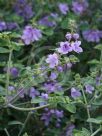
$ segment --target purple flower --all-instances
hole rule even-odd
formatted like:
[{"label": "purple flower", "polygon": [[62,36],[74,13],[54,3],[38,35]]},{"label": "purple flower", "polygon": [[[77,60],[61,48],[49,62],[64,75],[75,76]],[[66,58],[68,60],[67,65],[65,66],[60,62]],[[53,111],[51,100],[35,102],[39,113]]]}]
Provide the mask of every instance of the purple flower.
[{"label": "purple flower", "polygon": [[55,80],[56,79],[58,75],[54,72],[51,72],[50,78],[51,80]]},{"label": "purple flower", "polygon": [[67,39],[67,40],[71,40],[72,36],[72,34],[68,32],[67,33],[65,36]]},{"label": "purple flower", "polygon": [[61,110],[62,111],[56,110],[55,109],[55,114],[57,118],[61,118],[65,115],[63,115],[63,111]]},{"label": "purple flower", "polygon": [[76,98],[81,96],[81,94],[79,90],[73,87],[72,89],[71,87],[71,97],[75,99],[76,99]]},{"label": "purple flower", "polygon": [[77,33],[75,33],[71,36],[76,40],[80,39],[79,38],[79,34]]},{"label": "purple flower", "polygon": [[44,85],[45,91],[46,89],[48,93],[54,92],[56,89],[56,84],[51,82],[52,83],[45,83]]},{"label": "purple flower", "polygon": [[10,69],[10,73],[13,77],[17,77],[19,73],[18,69],[14,67]]},{"label": "purple flower", "polygon": [[73,124],[72,124],[68,125],[68,127],[66,129],[66,136],[72,136],[72,132],[75,127],[75,125]]},{"label": "purple flower", "polygon": [[13,6],[14,11],[20,16],[21,16],[26,20],[30,19],[33,15],[33,13],[31,3],[28,3],[27,0],[17,0]]},{"label": "purple flower", "polygon": [[6,23],[2,21],[0,21],[0,31],[3,31],[7,29]]},{"label": "purple flower", "polygon": [[62,111],[55,109],[47,109],[49,108],[45,109],[45,111],[42,115],[41,120],[43,120],[46,127],[47,126],[48,126],[50,122],[51,122],[54,117],[55,121],[55,122],[58,127],[60,127],[60,123],[62,118],[63,118],[63,111],[61,110]]},{"label": "purple flower", "polygon": [[72,51],[72,49],[69,42],[65,41],[67,42],[60,42],[60,47],[57,49],[59,53],[63,54],[67,54],[67,53]]},{"label": "purple flower", "polygon": [[21,37],[25,44],[28,45],[33,42],[36,41],[38,41],[42,36],[41,31],[38,29],[34,28],[31,26],[26,26],[23,32],[23,33],[22,37]]},{"label": "purple flower", "polygon": [[46,16],[42,18],[37,22],[41,25],[51,27],[56,26],[56,22],[51,20],[50,17],[51,16]]},{"label": "purple flower", "polygon": [[58,65],[58,55],[55,53],[53,54],[48,55],[48,58],[46,59],[46,63],[49,63],[49,67],[52,68],[53,68]]},{"label": "purple flower", "polygon": [[60,72],[63,72],[63,67],[61,66],[57,66],[57,70]]},{"label": "purple flower", "polygon": [[85,0],[81,0],[83,1],[73,1],[72,4],[72,9],[76,15],[77,14],[80,15],[81,14],[87,9],[88,5],[87,1]]},{"label": "purple flower", "polygon": [[48,94],[46,93],[41,93],[41,98],[45,99],[46,101],[48,98]]},{"label": "purple flower", "polygon": [[8,86],[8,90],[10,91],[14,91],[15,89],[15,87],[13,86]]},{"label": "purple flower", "polygon": [[55,82],[44,83],[44,89],[49,93],[51,93],[57,91],[61,91],[62,89],[62,88],[58,83],[54,81]]},{"label": "purple flower", "polygon": [[84,38],[87,42],[99,42],[101,37],[100,35],[100,31],[98,30],[84,30],[86,31],[82,31],[84,32],[82,33]]},{"label": "purple flower", "polygon": [[74,51],[78,53],[84,52],[83,51],[83,49],[79,46],[81,45],[81,41],[74,41],[76,42],[72,42],[71,45],[71,46],[73,50]]},{"label": "purple flower", "polygon": [[102,37],[102,31],[99,31],[99,35],[101,39]]},{"label": "purple flower", "polygon": [[30,94],[28,95],[32,98],[35,98],[35,96],[39,96],[41,94],[33,87],[31,87],[30,90]]},{"label": "purple flower", "polygon": [[94,90],[94,87],[93,86],[88,84],[89,85],[85,85],[86,91],[85,89],[86,93],[92,94]]},{"label": "purple flower", "polygon": [[19,28],[18,24],[14,22],[11,22],[6,24],[7,26],[7,30],[10,30]]},{"label": "purple flower", "polygon": [[59,10],[60,10],[62,14],[66,15],[69,10],[68,5],[65,3],[60,3],[58,4]]},{"label": "purple flower", "polygon": [[46,112],[42,114],[41,120],[43,120],[46,127],[47,126],[48,126],[51,120],[52,116],[51,112],[49,110],[47,111]]},{"label": "purple flower", "polygon": [[58,18],[58,14],[56,13],[51,13],[51,15],[50,13],[51,17],[56,18],[54,19]]},{"label": "purple flower", "polygon": [[96,79],[96,85],[100,85],[100,82],[102,78],[101,76],[97,76]]}]

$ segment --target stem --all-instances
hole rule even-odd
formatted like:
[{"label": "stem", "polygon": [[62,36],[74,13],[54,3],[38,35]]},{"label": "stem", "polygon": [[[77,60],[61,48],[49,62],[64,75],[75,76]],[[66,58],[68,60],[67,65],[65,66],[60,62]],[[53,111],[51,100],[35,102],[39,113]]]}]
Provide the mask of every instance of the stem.
[{"label": "stem", "polygon": [[7,136],[11,136],[10,135],[7,130],[6,127],[4,130]]},{"label": "stem", "polygon": [[102,51],[101,49],[100,61],[101,63],[102,61]]},{"label": "stem", "polygon": [[12,55],[12,50],[11,48],[9,55],[8,65],[7,68],[7,72],[6,85],[6,104],[8,101],[8,89],[10,77],[9,74],[10,76],[10,68]]},{"label": "stem", "polygon": [[21,135],[28,121],[29,120],[32,113],[33,112],[29,112],[25,121],[24,124],[21,129],[18,135],[19,136]]},{"label": "stem", "polygon": [[101,128],[97,129],[91,136],[95,136],[100,130],[101,132]]},{"label": "stem", "polygon": [[31,65],[33,59],[34,59],[32,55],[34,51],[35,46],[33,45],[30,52],[31,55],[28,57],[28,61],[27,64],[28,66]]},{"label": "stem", "polygon": [[[102,62],[102,48],[101,50],[100,61],[101,64]],[[102,73],[102,69],[101,67],[101,71]]]},{"label": "stem", "polygon": [[[86,107],[88,118],[88,119],[91,118],[90,111],[89,109],[87,100],[83,89],[82,88],[82,92],[84,100]],[[92,124],[93,123],[89,122],[89,125],[91,133],[93,133],[93,129]]]},{"label": "stem", "polygon": [[8,104],[8,108],[9,107],[16,110],[23,111],[31,111],[40,109],[50,106],[50,104],[45,105],[37,107],[31,108],[23,108],[17,107],[11,104]]},{"label": "stem", "polygon": [[20,103],[16,104],[16,106],[19,106],[28,104],[32,103],[29,101],[28,102]]}]

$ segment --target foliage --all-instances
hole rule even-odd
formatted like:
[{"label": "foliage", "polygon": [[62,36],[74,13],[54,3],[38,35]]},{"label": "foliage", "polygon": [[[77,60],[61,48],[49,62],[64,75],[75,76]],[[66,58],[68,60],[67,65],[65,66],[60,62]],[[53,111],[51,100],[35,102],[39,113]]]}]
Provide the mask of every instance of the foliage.
[{"label": "foliage", "polygon": [[102,135],[102,29],[102,12],[102,1],[94,0],[18,0],[0,0],[0,136],[50,136],[98,136]]}]

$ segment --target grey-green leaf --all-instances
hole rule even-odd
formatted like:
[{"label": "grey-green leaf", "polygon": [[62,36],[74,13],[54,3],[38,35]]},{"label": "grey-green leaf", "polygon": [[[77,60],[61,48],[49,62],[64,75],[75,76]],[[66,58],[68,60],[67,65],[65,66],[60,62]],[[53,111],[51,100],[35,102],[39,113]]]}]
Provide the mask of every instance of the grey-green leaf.
[{"label": "grey-green leaf", "polygon": [[31,103],[38,103],[45,102],[45,100],[41,98],[33,98],[31,101]]},{"label": "grey-green leaf", "polygon": [[76,111],[76,106],[74,104],[68,103],[70,104],[64,104],[63,107],[67,110],[72,113],[75,113]]},{"label": "grey-green leaf", "polygon": [[9,49],[2,47],[0,47],[0,53],[9,53]]},{"label": "grey-green leaf", "polygon": [[89,122],[97,124],[102,124],[102,117],[98,117],[100,118],[90,118],[86,121]]},{"label": "grey-green leaf", "polygon": [[24,124],[18,121],[12,121],[7,124],[9,125],[22,125]]}]

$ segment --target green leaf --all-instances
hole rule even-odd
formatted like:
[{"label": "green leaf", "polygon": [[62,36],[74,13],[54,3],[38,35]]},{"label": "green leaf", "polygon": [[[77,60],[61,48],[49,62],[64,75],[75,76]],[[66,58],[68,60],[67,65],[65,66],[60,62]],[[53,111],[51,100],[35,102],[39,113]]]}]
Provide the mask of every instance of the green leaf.
[{"label": "green leaf", "polygon": [[33,98],[31,101],[31,103],[38,103],[45,102],[45,100],[41,98]]},{"label": "green leaf", "polygon": [[82,128],[82,134],[85,136],[90,136],[91,135],[89,131],[90,130],[85,129],[87,128]]},{"label": "green leaf", "polygon": [[76,56],[72,55],[69,56],[70,62],[75,63],[75,62],[79,62],[79,60]]},{"label": "green leaf", "polygon": [[66,29],[68,29],[68,18],[67,18],[63,20],[61,26],[61,28]]},{"label": "green leaf", "polygon": [[91,135],[89,131],[90,130],[85,129],[87,128],[82,128],[82,131],[76,130],[75,128],[74,132],[74,136],[90,136]]},{"label": "green leaf", "polygon": [[9,125],[22,125],[24,124],[18,121],[12,121],[7,124]]},{"label": "green leaf", "polygon": [[8,32],[4,32],[0,33],[0,35],[8,35],[12,33],[9,31]]},{"label": "green leaf", "polygon": [[21,36],[21,35],[15,32],[14,32],[10,34],[10,37],[15,38],[20,38]]},{"label": "green leaf", "polygon": [[102,44],[99,44],[94,47],[94,48],[100,50],[102,50]]},{"label": "green leaf", "polygon": [[86,121],[89,122],[97,124],[102,124],[102,115],[101,117],[95,118],[90,118]]},{"label": "green leaf", "polygon": [[17,51],[18,51],[22,48],[20,47],[25,45],[23,43],[11,42],[12,48]]},{"label": "green leaf", "polygon": [[47,29],[43,31],[44,34],[48,36],[54,35],[53,34],[53,29]]},{"label": "green leaf", "polygon": [[23,136],[28,136],[28,134],[26,133],[24,133]]},{"label": "green leaf", "polygon": [[102,100],[99,100],[92,103],[92,104],[97,106],[101,106],[102,104]]},{"label": "green leaf", "polygon": [[61,27],[61,28],[66,29],[72,29],[70,28],[74,25],[75,27],[76,23],[76,19],[79,17],[73,14],[74,13],[69,12],[66,18],[62,20]]},{"label": "green leaf", "polygon": [[59,95],[63,95],[64,93],[64,91],[55,91],[55,94]]},{"label": "green leaf", "polygon": [[70,103],[71,104],[64,104],[63,107],[67,110],[72,113],[76,113],[76,106],[75,105]]},{"label": "green leaf", "polygon": [[6,96],[6,93],[3,87],[1,85],[0,87],[0,95],[4,96],[5,94]]},{"label": "green leaf", "polygon": [[98,60],[94,59],[90,61],[88,61],[88,64],[99,64],[100,62]]},{"label": "green leaf", "polygon": [[9,53],[10,52],[9,49],[3,48],[5,47],[0,47],[0,53]]}]

